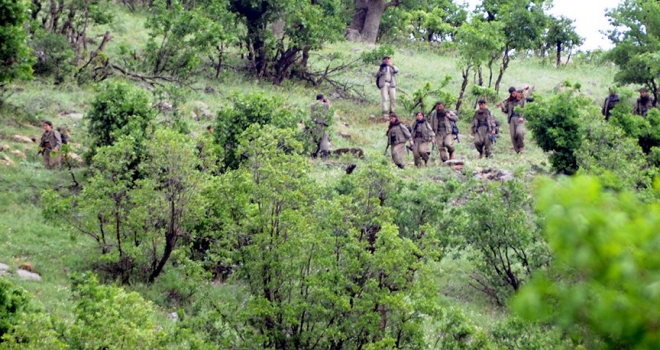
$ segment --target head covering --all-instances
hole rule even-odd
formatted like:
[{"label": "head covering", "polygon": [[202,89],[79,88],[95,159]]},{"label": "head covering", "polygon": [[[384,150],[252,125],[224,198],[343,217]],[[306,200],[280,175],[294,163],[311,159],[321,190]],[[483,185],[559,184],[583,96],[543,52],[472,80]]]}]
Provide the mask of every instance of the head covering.
[{"label": "head covering", "polygon": [[45,119],[44,124],[46,124],[52,127],[53,125],[51,121],[47,120],[46,121]]},{"label": "head covering", "polygon": [[322,94],[317,94],[316,96],[316,100],[322,100],[324,97],[324,95]]},{"label": "head covering", "polygon": [[516,91],[516,88],[515,87],[511,87],[508,89],[509,93],[514,93],[512,92]]},{"label": "head covering", "polygon": [[645,88],[643,87],[639,89],[639,92],[647,92],[649,91]]},{"label": "head covering", "polygon": [[487,103],[484,99],[480,99],[478,102],[478,104],[486,104]]},{"label": "head covering", "polygon": [[436,102],[435,106],[442,105],[444,105],[444,102],[440,101],[439,101],[437,102]]},{"label": "head covering", "polygon": [[390,59],[390,56],[385,56],[384,55],[383,60],[388,59]]}]

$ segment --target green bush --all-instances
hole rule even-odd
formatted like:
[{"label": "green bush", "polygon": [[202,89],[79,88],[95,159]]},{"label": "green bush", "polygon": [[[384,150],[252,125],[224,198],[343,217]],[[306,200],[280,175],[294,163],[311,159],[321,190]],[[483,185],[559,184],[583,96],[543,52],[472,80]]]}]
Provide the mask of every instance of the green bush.
[{"label": "green bush", "polygon": [[381,63],[383,57],[388,56],[393,56],[395,51],[393,46],[389,45],[380,45],[380,46],[370,51],[366,51],[361,53],[360,57],[363,63],[371,65],[377,65]]},{"label": "green bush", "polygon": [[72,72],[73,68],[75,54],[70,44],[65,36],[59,34],[47,32],[39,29],[31,43],[33,54],[37,57],[37,61],[33,66],[34,74],[45,76],[53,76],[55,84],[61,83],[65,80],[66,76]]},{"label": "green bush", "polygon": [[253,93],[246,95],[234,95],[230,98],[232,105],[220,110],[217,117],[215,131],[214,131],[216,143],[224,149],[224,169],[234,169],[238,168],[242,156],[236,151],[241,140],[240,138],[250,125],[257,124],[263,126],[268,125],[272,125],[278,128],[295,128],[297,122],[303,120],[302,115],[294,112],[287,108],[281,98],[277,97],[269,97],[262,93]]},{"label": "green bush", "polygon": [[525,117],[538,145],[546,152],[552,152],[549,160],[556,171],[566,174],[573,174],[579,169],[575,153],[582,143],[582,134],[580,130],[580,110],[582,106],[588,105],[592,103],[582,97],[577,97],[572,89],[553,96],[548,101],[538,100],[525,108]]},{"label": "green bush", "polygon": [[139,146],[146,137],[146,130],[156,115],[150,106],[147,92],[127,83],[114,82],[102,86],[92,102],[89,110],[84,118],[88,123],[88,132],[93,141],[89,151],[86,155],[88,163],[90,163],[98,148],[113,145],[119,136],[130,134],[137,138]]},{"label": "green bush", "polygon": [[10,330],[14,324],[16,324],[21,313],[25,312],[28,307],[28,297],[26,292],[22,288],[16,287],[13,283],[0,276],[0,338]]}]

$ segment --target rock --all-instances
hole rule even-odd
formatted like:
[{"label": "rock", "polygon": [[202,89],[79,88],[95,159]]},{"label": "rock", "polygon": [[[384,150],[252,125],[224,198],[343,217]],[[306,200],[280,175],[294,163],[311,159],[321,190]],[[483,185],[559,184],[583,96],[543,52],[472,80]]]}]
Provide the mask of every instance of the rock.
[{"label": "rock", "polygon": [[177,322],[179,319],[177,312],[173,312],[169,314],[168,315],[168,316],[173,322]]},{"label": "rock", "polygon": [[0,146],[0,152],[6,152],[10,150],[8,149],[10,149],[8,145],[4,145]]},{"label": "rock", "polygon": [[25,160],[27,157],[24,153],[19,150],[14,150],[10,152],[10,153],[17,157]]},{"label": "rock", "polygon": [[361,40],[363,38],[362,37],[359,31],[354,29],[349,29],[351,28],[347,29],[346,30],[344,34],[344,35],[347,41],[357,42]]},{"label": "rock", "polygon": [[71,152],[68,152],[66,156],[67,158],[72,160],[76,162],[77,164],[81,165],[85,162],[84,161],[81,156],[75,153]]},{"label": "rock", "polygon": [[193,104],[193,108],[194,108],[198,110],[209,110],[209,106],[205,103],[201,101],[195,101]]},{"label": "rock", "polygon": [[10,269],[9,265],[2,263],[0,263],[0,276],[6,276],[10,275]]},{"label": "rock", "polygon": [[342,132],[338,132],[337,135],[343,138],[347,139],[351,139],[351,135],[347,133]]},{"label": "rock", "polygon": [[205,93],[210,94],[215,94],[216,92],[216,91],[213,87],[209,86],[206,86],[204,90]]},{"label": "rock", "polygon": [[25,136],[19,135],[13,135],[12,137],[12,141],[22,143],[31,143],[35,142],[30,138]]},{"label": "rock", "polygon": [[83,119],[84,115],[83,113],[73,112],[64,112],[59,115],[60,117],[73,119],[75,120],[79,120]]},{"label": "rock", "polygon": [[207,119],[212,119],[216,116],[209,110],[206,110],[202,112],[202,116]]},{"label": "rock", "polygon": [[443,163],[444,165],[452,167],[453,166],[461,166],[465,165],[465,162],[462,160],[455,159],[451,160],[448,160]]},{"label": "rock", "polygon": [[0,164],[4,165],[5,166],[12,166],[13,164],[13,163],[8,156],[4,155],[3,156],[1,160],[0,158]]},{"label": "rock", "polygon": [[155,107],[159,109],[158,110],[162,112],[171,111],[173,107],[172,104],[169,103],[165,101],[162,101],[155,105]]},{"label": "rock", "polygon": [[42,277],[39,274],[21,269],[16,269],[16,274],[22,279],[27,280],[38,281],[42,281]]},{"label": "rock", "polygon": [[346,174],[350,174],[354,171],[357,166],[356,164],[351,164],[347,166],[345,170]]}]

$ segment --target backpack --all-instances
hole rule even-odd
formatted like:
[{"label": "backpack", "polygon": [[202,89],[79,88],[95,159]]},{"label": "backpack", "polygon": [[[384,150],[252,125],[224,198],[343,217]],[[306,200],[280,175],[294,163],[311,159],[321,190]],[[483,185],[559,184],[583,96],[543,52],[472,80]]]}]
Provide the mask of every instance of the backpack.
[{"label": "backpack", "polygon": [[457,122],[451,121],[450,122],[452,129],[452,134],[454,135],[458,135],[459,133],[459,129],[456,123]]},{"label": "backpack", "polygon": [[68,137],[64,134],[63,133],[59,136],[61,136],[61,143],[63,144],[67,144],[68,142]]}]

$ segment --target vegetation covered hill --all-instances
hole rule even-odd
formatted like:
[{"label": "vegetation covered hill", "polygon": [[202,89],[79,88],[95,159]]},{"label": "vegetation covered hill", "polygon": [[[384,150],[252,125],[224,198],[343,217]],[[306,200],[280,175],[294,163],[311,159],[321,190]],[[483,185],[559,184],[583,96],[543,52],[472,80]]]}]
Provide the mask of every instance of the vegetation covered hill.
[{"label": "vegetation covered hill", "polygon": [[[420,348],[459,349],[653,348],[657,343],[656,243],[657,193],[652,183],[657,174],[660,113],[653,109],[645,119],[630,114],[638,86],[621,83],[653,84],[655,78],[632,77],[622,64],[621,51],[574,54],[570,64],[555,66],[555,58],[577,41],[563,36],[559,52],[552,52],[562,21],[547,19],[543,45],[509,29],[505,9],[518,1],[484,2],[488,21],[479,24],[451,1],[405,2],[385,10],[376,44],[370,43],[374,30],[358,20],[352,2],[322,1],[323,8],[296,1],[269,2],[273,8],[246,22],[247,2],[89,2],[87,12],[66,1],[76,20],[60,28],[42,8],[30,27],[22,27],[32,50],[25,62],[35,71],[31,81],[11,65],[3,65],[0,137],[0,262],[9,265],[6,277],[0,277],[0,348],[77,348],[290,349]],[[398,114],[410,123],[416,110],[428,111],[437,99],[455,107],[467,76],[459,123],[461,134],[456,153],[463,166],[444,166],[434,151],[430,167],[416,169],[409,154],[405,170],[397,169],[384,154],[387,123],[380,118],[380,95],[372,78],[382,55],[389,54],[400,71]],[[499,61],[509,58],[500,86],[533,86],[535,101],[525,109],[528,128],[526,153],[514,154],[503,114],[494,106],[505,97],[488,78],[490,63],[497,78]],[[309,106],[319,92],[332,100],[331,149],[361,148],[363,159],[350,153],[323,159],[311,157]],[[479,159],[468,131],[475,100],[483,97],[504,127],[490,159]],[[45,170],[35,142],[15,137],[39,138],[45,118],[69,130],[68,157],[60,170]],[[616,82],[621,100],[608,124],[600,116],[601,103]],[[499,39],[499,29],[510,39],[492,47],[496,56],[483,56],[473,43]],[[284,21],[283,40],[270,36],[261,43],[259,28],[275,33],[278,20]],[[542,16],[533,5],[515,17],[535,23]],[[17,273],[25,268],[41,274],[43,281],[23,281]],[[340,41],[345,25],[368,42]],[[342,14],[322,24],[313,22],[316,12]],[[287,52],[306,63],[287,62]],[[620,11],[637,9],[631,0]]]}]

